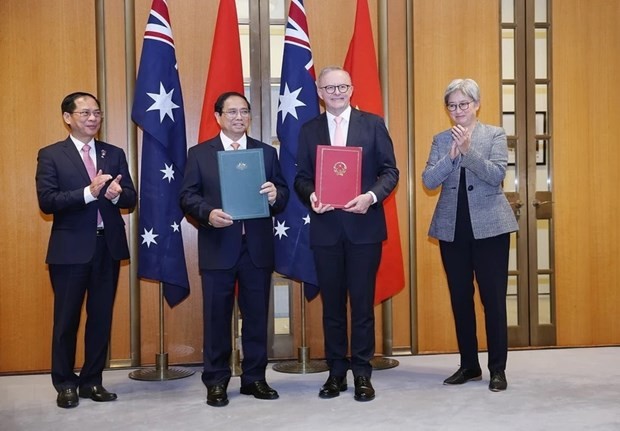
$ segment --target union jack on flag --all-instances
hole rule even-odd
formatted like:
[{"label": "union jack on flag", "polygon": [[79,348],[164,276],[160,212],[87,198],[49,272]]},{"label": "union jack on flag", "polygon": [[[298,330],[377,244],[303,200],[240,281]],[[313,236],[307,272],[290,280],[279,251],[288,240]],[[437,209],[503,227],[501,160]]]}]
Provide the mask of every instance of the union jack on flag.
[{"label": "union jack on flag", "polygon": [[312,299],[318,294],[317,279],[313,255],[309,245],[309,233],[310,221],[309,208],[302,203],[294,191],[294,180],[296,173],[296,159],[299,131],[302,125],[319,114],[319,105],[315,82],[315,73],[303,0],[291,0],[285,34],[277,124],[277,133],[280,143],[280,162],[282,171],[291,192],[286,209],[275,217],[275,268],[278,273],[304,283],[306,299]]},{"label": "union jack on flag", "polygon": [[184,216],[178,202],[179,191],[182,183],[187,153],[186,134],[182,95],[178,71],[174,43],[167,4],[165,0],[153,0],[146,27],[132,110],[132,119],[143,131],[139,211],[139,233],[141,240],[139,248],[138,277],[160,281],[163,285],[164,295],[170,307],[178,304],[189,295],[189,285],[180,224]]}]

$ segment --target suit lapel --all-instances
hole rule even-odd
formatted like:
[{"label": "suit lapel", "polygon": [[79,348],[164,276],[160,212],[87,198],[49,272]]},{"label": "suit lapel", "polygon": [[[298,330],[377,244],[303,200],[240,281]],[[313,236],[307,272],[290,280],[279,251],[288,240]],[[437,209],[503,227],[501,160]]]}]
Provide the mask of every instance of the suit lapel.
[{"label": "suit lapel", "polygon": [[253,149],[258,148],[258,144],[253,139],[248,136],[246,136],[246,139],[247,149]]},{"label": "suit lapel", "polygon": [[109,170],[105,168],[107,165],[106,154],[106,150],[102,148],[103,146],[100,141],[95,141],[95,149],[96,169],[97,173],[100,170],[105,173]]},{"label": "suit lapel", "polygon": [[213,139],[209,142],[207,143],[212,149],[215,152],[224,150],[223,144],[218,134],[217,138]]},{"label": "suit lapel", "polygon": [[[473,149],[477,149],[481,140],[481,138],[486,138],[485,134],[486,132],[483,128],[481,123],[477,122],[472,132],[471,137],[471,148]],[[486,142],[486,139],[482,140]]]},{"label": "suit lapel", "polygon": [[322,113],[324,114],[321,114],[322,118],[320,124],[321,126],[318,131],[319,133],[319,140],[316,145],[330,145],[331,143],[329,132],[329,130],[328,121],[326,113]]},{"label": "suit lapel", "polygon": [[359,143],[362,142],[360,138],[361,128],[359,125],[361,122],[361,113],[357,110],[352,108],[350,117],[349,121],[349,125],[347,137],[347,141],[346,145],[349,146],[352,144],[351,146],[360,145]]},{"label": "suit lapel", "polygon": [[217,137],[211,140],[204,144],[208,146],[208,151],[205,152],[205,155],[209,158],[203,162],[207,166],[211,167],[215,167],[214,172],[219,184],[219,177],[218,159],[217,155],[219,151],[224,151],[223,143],[222,143],[221,139],[218,134]]},{"label": "suit lapel", "polygon": [[78,151],[70,137],[63,142],[63,150],[65,154],[70,161],[86,182],[89,185],[91,181],[81,156]]}]

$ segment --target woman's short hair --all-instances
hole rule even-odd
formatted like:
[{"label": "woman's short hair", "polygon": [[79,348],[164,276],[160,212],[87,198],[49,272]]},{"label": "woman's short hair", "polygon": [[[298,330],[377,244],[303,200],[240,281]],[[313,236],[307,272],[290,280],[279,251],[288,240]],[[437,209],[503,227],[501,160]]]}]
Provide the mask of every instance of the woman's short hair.
[{"label": "woman's short hair", "polygon": [[475,102],[480,102],[480,90],[478,84],[472,79],[467,78],[463,79],[454,79],[448,86],[445,91],[444,96],[444,101],[447,105],[449,96],[453,93],[457,91],[461,91],[465,95],[472,99]]}]

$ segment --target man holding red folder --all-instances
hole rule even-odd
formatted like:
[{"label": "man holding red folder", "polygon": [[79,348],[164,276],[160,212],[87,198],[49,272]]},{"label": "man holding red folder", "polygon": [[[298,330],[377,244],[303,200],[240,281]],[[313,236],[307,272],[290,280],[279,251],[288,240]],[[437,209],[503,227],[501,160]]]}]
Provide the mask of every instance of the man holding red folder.
[{"label": "man holding red folder", "polygon": [[[376,396],[371,381],[372,367],[370,363],[375,351],[374,314],[374,299],[376,275],[381,257],[382,242],[388,237],[382,203],[397,185],[399,174],[396,164],[392,141],[382,118],[376,115],[352,108],[349,103],[353,90],[350,75],[340,67],[327,67],[321,71],[317,84],[319,97],[324,101],[326,111],[304,125],[300,131],[295,188],[301,199],[311,206],[310,244],[314,254],[319,285],[323,303],[323,323],[326,359],[330,370],[329,377],[318,393],[321,398],[334,398],[347,389],[346,375],[349,368],[353,371],[355,387],[355,400],[370,401]],[[347,147],[358,147],[362,148],[361,179],[361,194],[354,196],[341,208],[335,209],[331,203],[321,202],[314,191],[318,180],[316,169],[317,147],[321,145],[335,145],[339,140]],[[347,357],[348,348],[347,323],[347,295],[351,305],[351,357]]]}]

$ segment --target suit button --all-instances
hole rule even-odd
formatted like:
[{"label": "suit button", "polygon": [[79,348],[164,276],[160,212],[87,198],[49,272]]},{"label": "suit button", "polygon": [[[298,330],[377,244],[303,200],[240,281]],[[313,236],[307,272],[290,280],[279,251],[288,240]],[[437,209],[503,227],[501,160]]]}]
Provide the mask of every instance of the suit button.
[{"label": "suit button", "polygon": [[472,191],[474,189],[473,185],[469,185],[471,186],[468,186],[467,190],[470,191]]}]

